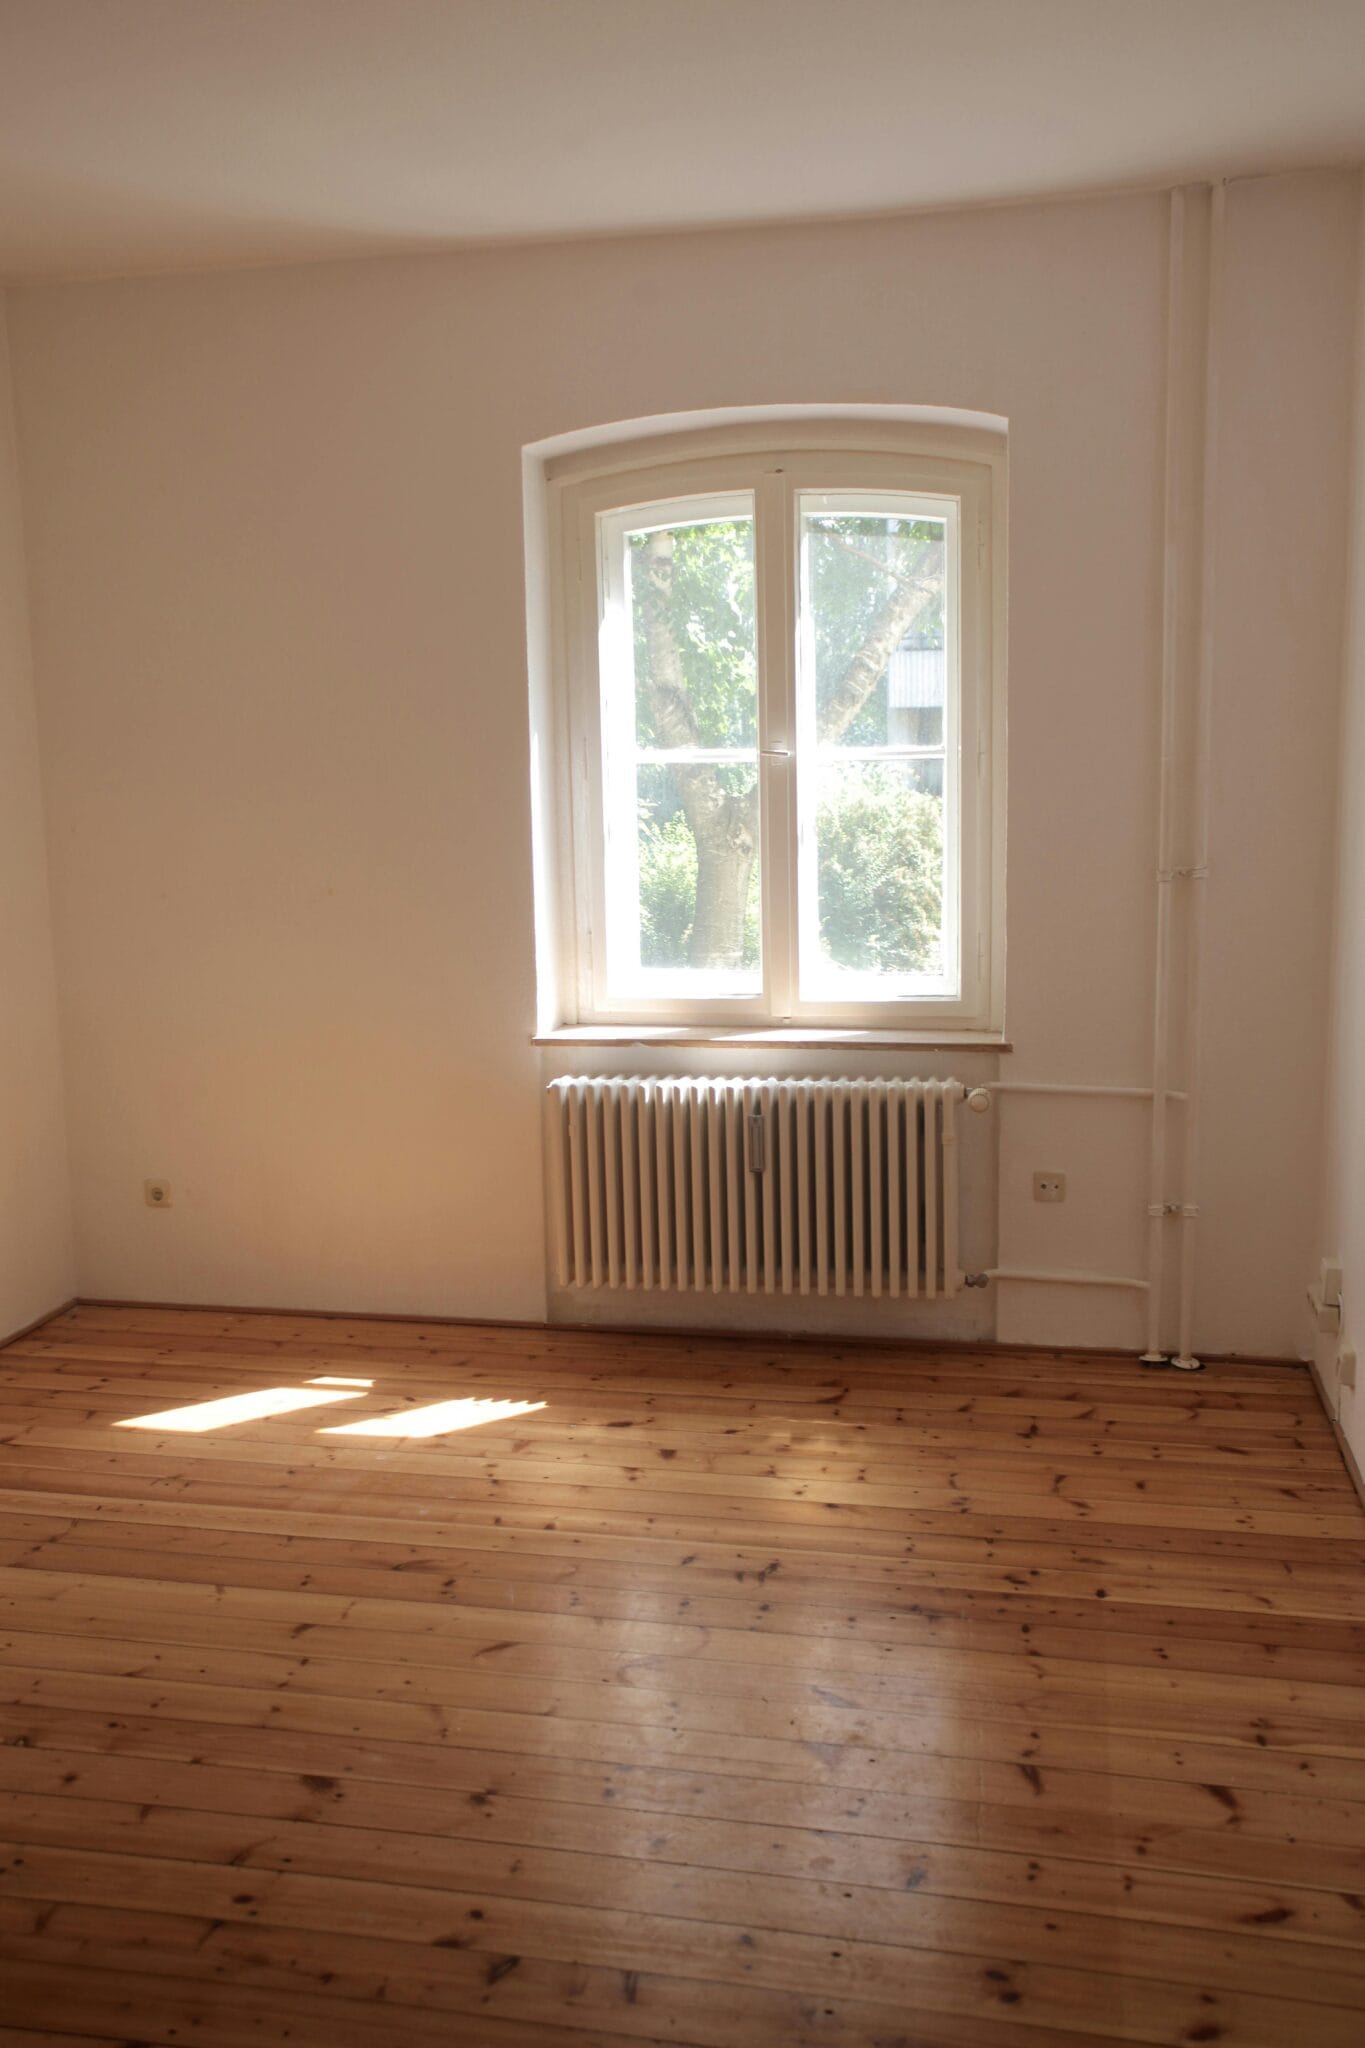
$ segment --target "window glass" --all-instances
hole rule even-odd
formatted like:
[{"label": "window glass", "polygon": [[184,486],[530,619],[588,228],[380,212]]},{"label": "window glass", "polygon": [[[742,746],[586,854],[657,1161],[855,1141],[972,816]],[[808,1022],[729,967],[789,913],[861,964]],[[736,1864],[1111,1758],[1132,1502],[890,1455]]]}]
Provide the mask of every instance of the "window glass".
[{"label": "window glass", "polygon": [[603,520],[603,756],[609,985],[612,995],[745,996],[761,991],[758,688],[752,498],[745,496],[640,508]]},{"label": "window glass", "polygon": [[797,726],[798,730],[800,985],[805,1000],[884,1000],[957,991],[955,874],[951,838],[957,799],[956,506],[897,493],[806,493],[799,498],[800,596]]}]

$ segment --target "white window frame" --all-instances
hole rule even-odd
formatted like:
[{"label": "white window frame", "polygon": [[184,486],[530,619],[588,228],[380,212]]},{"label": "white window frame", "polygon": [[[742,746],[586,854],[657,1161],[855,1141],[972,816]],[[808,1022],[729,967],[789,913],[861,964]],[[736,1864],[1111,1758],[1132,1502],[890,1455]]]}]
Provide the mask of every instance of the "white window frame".
[{"label": "white window frame", "polygon": [[[697,431],[581,451],[546,466],[556,699],[556,798],[560,826],[559,975],[563,1027],[839,1030],[998,1036],[1003,1033],[1005,473],[1004,436],[989,431],[863,421],[818,421]],[[936,502],[957,525],[958,588],[950,597],[950,635],[957,638],[959,689],[949,692],[948,826],[956,806],[958,830],[945,829],[949,915],[959,920],[960,987],[956,996],[908,993],[889,1000],[804,999],[797,981],[800,944],[797,878],[804,858],[797,722],[800,496],[829,492],[906,495]],[[612,996],[607,984],[603,730],[599,654],[612,576],[598,545],[602,527],[618,533],[630,508],[741,495],[754,502],[763,990],[752,997]]]}]

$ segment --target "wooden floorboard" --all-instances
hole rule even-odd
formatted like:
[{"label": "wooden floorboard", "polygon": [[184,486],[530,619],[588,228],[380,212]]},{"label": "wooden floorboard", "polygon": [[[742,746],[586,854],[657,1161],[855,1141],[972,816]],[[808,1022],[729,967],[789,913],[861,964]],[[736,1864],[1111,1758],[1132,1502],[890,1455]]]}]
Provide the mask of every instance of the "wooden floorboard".
[{"label": "wooden floorboard", "polygon": [[[1365,2028],[1365,1521],[1305,1371],[1223,1363],[1193,1381],[1102,1356],[914,1351],[81,1305],[0,1351],[0,2048],[43,2042],[537,2048],[1094,2048],[1120,2042],[1268,2048],[1361,2048]],[[427,1436],[329,1432],[455,1400],[540,1404]],[[332,1379],[331,1404],[193,1428],[196,1405]]]}]

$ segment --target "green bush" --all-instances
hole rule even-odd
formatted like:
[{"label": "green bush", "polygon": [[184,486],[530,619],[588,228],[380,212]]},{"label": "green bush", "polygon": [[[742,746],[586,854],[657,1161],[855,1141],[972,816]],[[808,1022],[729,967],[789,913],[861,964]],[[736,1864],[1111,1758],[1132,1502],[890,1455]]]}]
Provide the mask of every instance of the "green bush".
[{"label": "green bush", "polygon": [[936,795],[906,789],[893,769],[870,765],[841,779],[841,785],[821,804],[818,815],[818,895],[822,949],[837,966],[868,972],[902,972],[936,967],[941,914],[942,802]]},{"label": "green bush", "polygon": [[[901,972],[935,967],[941,913],[942,803],[934,794],[906,790],[895,770],[870,764],[846,775],[818,812],[818,888],[822,947],[839,967],[867,972]],[[640,850],[641,963],[648,966],[686,966],[696,892],[697,858],[693,836],[680,809],[660,821],[651,805],[641,803]],[[758,874],[755,868],[745,925],[744,965],[758,961]]]},{"label": "green bush", "polygon": [[[639,839],[641,962],[643,966],[686,967],[698,884],[695,840],[680,808],[660,823],[652,814],[652,805],[641,802]],[[742,964],[749,968],[759,961],[759,871],[755,862],[745,917]]]}]

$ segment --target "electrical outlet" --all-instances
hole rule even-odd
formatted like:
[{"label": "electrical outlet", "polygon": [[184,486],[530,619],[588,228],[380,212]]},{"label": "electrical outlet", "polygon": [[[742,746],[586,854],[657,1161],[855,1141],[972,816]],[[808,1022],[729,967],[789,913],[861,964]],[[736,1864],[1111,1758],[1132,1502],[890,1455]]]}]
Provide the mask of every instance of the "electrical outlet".
[{"label": "electrical outlet", "polygon": [[1036,1171],[1033,1176],[1033,1200],[1042,1203],[1060,1203],[1066,1200],[1066,1174],[1055,1171]]},{"label": "electrical outlet", "polygon": [[168,1208],[173,1203],[170,1185],[167,1181],[159,1179],[149,1179],[144,1181],[144,1197],[148,1206],[160,1209]]}]

